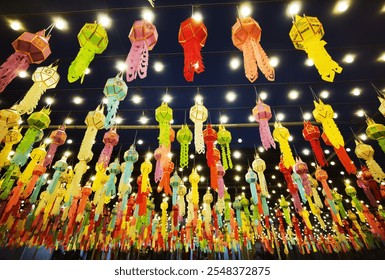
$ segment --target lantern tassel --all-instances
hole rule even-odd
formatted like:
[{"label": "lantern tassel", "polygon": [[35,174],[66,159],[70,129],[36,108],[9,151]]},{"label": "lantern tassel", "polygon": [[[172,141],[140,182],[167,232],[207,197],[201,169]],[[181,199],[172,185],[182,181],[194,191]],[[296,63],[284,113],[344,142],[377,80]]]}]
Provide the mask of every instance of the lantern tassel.
[{"label": "lantern tassel", "polygon": [[381,168],[376,161],[372,158],[371,158],[367,160],[366,163],[373,178],[376,182],[381,183],[384,179],[385,181],[385,174]]},{"label": "lantern tassel", "polygon": [[128,83],[136,79],[137,75],[142,79],[147,76],[148,60],[149,57],[148,52],[148,48],[144,40],[139,40],[133,42],[129,53],[125,62],[127,66],[126,79]]},{"label": "lantern tassel", "polygon": [[252,39],[251,42],[253,49],[255,58],[258,66],[261,71],[265,76],[268,81],[274,81],[275,79],[275,73],[274,69],[270,64],[269,59],[265,52],[260,44]]},{"label": "lantern tassel", "polygon": [[10,82],[22,71],[26,71],[28,69],[29,65],[31,62],[27,54],[22,53],[18,52],[14,53],[8,57],[7,61],[3,63],[0,67],[0,93],[2,93]]},{"label": "lantern tassel", "polygon": [[316,158],[318,164],[322,167],[326,166],[327,164],[327,160],[326,162],[325,156],[323,152],[322,148],[318,139],[313,139],[315,140],[310,141],[311,147],[314,154]]},{"label": "lantern tassel", "polygon": [[276,148],[276,145],[271,133],[268,122],[267,120],[262,120],[260,121],[259,122],[259,126],[260,136],[262,143],[263,147],[267,150],[271,147]]},{"label": "lantern tassel", "polygon": [[343,165],[346,171],[350,174],[356,174],[356,168],[353,161],[351,160],[344,147],[342,146],[341,145],[338,149],[334,147],[334,149],[340,161]]},{"label": "lantern tassel", "polygon": [[24,166],[27,161],[28,157],[28,155],[31,151],[32,150],[34,141],[36,140],[41,132],[33,127],[29,129],[28,129],[23,138],[21,142],[20,142],[12,159],[12,163],[15,163],[20,166]]},{"label": "lantern tassel", "polygon": [[71,64],[69,68],[67,78],[70,83],[72,83],[76,81],[80,78],[81,78],[81,83],[83,82],[85,74],[85,72],[89,65],[91,63],[95,56],[95,54],[94,50],[90,49],[91,48],[82,47],[78,53],[75,59]]},{"label": "lantern tassel", "polygon": [[246,77],[248,78],[251,83],[255,82],[258,77],[258,68],[257,63],[255,58],[255,54],[253,50],[252,42],[250,41],[243,45],[243,49],[244,67]]},{"label": "lantern tassel", "polygon": [[199,121],[196,121],[195,123],[194,130],[195,138],[194,136],[194,141],[196,153],[201,154],[205,153],[205,149],[203,133],[202,131],[203,127],[203,123]]},{"label": "lantern tassel", "polygon": [[33,112],[37,105],[41,97],[45,92],[48,88],[46,84],[42,82],[38,82],[33,84],[26,94],[23,99],[20,103],[16,105],[16,109],[20,115],[26,114],[24,113],[30,114]]},{"label": "lantern tassel", "polygon": [[119,100],[115,97],[113,96],[108,98],[107,111],[108,112],[106,118],[105,116],[105,120],[104,125],[105,129],[110,129],[116,122],[116,115],[119,105]]}]

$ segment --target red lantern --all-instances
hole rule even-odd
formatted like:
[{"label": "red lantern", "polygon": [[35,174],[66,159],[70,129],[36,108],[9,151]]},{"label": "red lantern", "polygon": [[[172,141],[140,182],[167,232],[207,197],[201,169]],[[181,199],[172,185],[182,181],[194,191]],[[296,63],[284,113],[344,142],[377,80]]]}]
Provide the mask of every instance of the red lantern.
[{"label": "red lantern", "polygon": [[[216,191],[218,187],[218,183],[216,179],[214,183],[214,177],[218,178],[217,176],[216,165],[216,161],[214,157],[214,143],[217,139],[217,132],[212,128],[211,124],[208,124],[205,130],[203,131],[204,141],[206,145],[206,154],[207,164],[209,168],[210,166],[211,181],[211,185]],[[215,173],[214,171],[215,168]]]},{"label": "red lantern", "polygon": [[311,146],[311,147],[316,158],[318,165],[322,166],[323,167],[328,164],[327,163],[326,159],[323,152],[322,148],[320,144],[320,140],[319,140],[321,135],[320,131],[318,127],[313,125],[308,121],[304,121],[304,129],[302,130],[302,134],[305,140],[310,142]]},{"label": "red lantern", "polygon": [[202,58],[201,53],[201,48],[204,47],[208,35],[207,33],[207,29],[203,22],[200,22],[192,18],[188,18],[188,19],[182,22],[180,26],[178,37],[178,41],[182,46],[184,50],[184,77],[188,82],[192,82],[194,77],[194,71],[198,74],[204,71],[204,67]]},{"label": "red lantern", "polygon": [[170,186],[170,175],[174,169],[174,164],[172,161],[168,161],[163,167],[163,171],[161,180],[158,186],[157,191],[160,192],[164,189],[164,193],[167,195],[172,195],[172,192]]}]

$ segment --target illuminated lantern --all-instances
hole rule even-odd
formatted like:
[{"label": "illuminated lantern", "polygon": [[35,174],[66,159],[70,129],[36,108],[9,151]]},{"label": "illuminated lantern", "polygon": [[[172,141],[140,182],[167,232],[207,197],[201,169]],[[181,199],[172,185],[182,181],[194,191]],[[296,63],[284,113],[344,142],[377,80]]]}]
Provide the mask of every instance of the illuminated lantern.
[{"label": "illuminated lantern", "polygon": [[3,175],[3,179],[0,186],[0,199],[4,199],[3,200],[7,199],[14,184],[17,181],[21,174],[19,165],[11,164],[8,168],[7,172]]},{"label": "illuminated lantern", "polygon": [[107,115],[105,119],[105,123],[104,125],[107,130],[116,124],[116,116],[117,110],[119,106],[119,102],[123,100],[126,97],[128,88],[126,84],[122,78],[122,73],[118,73],[115,78],[108,79],[105,85],[103,92],[107,99]]},{"label": "illuminated lantern", "polygon": [[9,164],[9,162],[8,157],[12,149],[13,145],[19,143],[22,138],[21,129],[21,127],[19,130],[18,126],[15,126],[7,131],[7,133],[3,139],[4,145],[4,146],[0,153],[0,170],[5,166]]},{"label": "illuminated lantern", "polygon": [[282,209],[284,213],[284,217],[286,222],[290,227],[292,226],[292,222],[291,217],[289,204],[283,196],[281,196],[280,201],[280,206]]},{"label": "illuminated lantern", "polygon": [[208,115],[208,111],[206,107],[201,103],[196,102],[195,105],[190,108],[190,118],[194,123],[194,139],[195,149],[196,153],[201,154],[205,152],[204,142],[203,131],[202,133],[203,128],[203,124],[207,119]]},{"label": "illuminated lantern", "polygon": [[296,49],[303,50],[308,54],[308,58],[312,60],[322,79],[329,82],[333,82],[336,73],[341,73],[342,69],[330,56],[325,49],[326,41],[321,40],[324,35],[324,30],[322,24],[317,17],[303,16],[295,15],[293,22],[293,26],[290,31],[289,35]]},{"label": "illuminated lantern", "polygon": [[16,105],[16,109],[20,115],[26,114],[31,114],[36,107],[41,97],[45,92],[48,89],[56,88],[59,81],[60,77],[57,71],[58,66],[56,62],[46,67],[38,67],[32,75],[32,79],[34,82],[33,86],[32,86],[20,102]]},{"label": "illuminated lantern", "polygon": [[187,192],[187,189],[185,185],[184,187],[182,180],[181,182],[178,189],[178,201],[179,217],[182,218],[185,216],[185,212],[186,208],[185,203],[185,196]]},{"label": "illuminated lantern", "polygon": [[203,211],[204,219],[205,230],[207,235],[210,236],[211,234],[211,224],[212,220],[211,213],[211,204],[213,201],[213,195],[211,194],[209,189],[207,189],[206,193],[203,197],[203,202],[205,206]]},{"label": "illuminated lantern", "polygon": [[150,161],[149,160],[145,160],[141,165],[140,169],[141,173],[141,192],[144,193],[148,192],[149,189],[151,193],[151,188],[149,176],[149,172],[150,174],[152,170],[152,165]]},{"label": "illuminated lantern", "polygon": [[136,79],[137,75],[142,79],[147,76],[147,71],[149,59],[149,51],[153,49],[157,42],[158,38],[158,34],[155,25],[145,20],[136,20],[133,25],[128,36],[132,45],[129,53],[127,57],[125,62],[126,66],[126,79],[128,83]]},{"label": "illuminated lantern", "polygon": [[308,121],[304,121],[304,129],[302,130],[302,134],[305,140],[309,142],[310,142],[312,150],[314,154],[318,164],[322,167],[323,167],[328,164],[327,163],[326,159],[321,146],[320,144],[320,140],[319,140],[321,135],[320,131],[318,127],[313,125]]},{"label": "illuminated lantern", "polygon": [[373,178],[367,166],[361,166],[361,172],[357,173],[357,178],[365,183],[365,185],[368,185],[370,189],[370,192],[374,195],[375,199],[376,200],[381,201],[382,197],[380,191],[380,187],[382,187],[383,186],[382,184],[379,186],[378,184]]},{"label": "illuminated lantern", "polygon": [[373,119],[369,118],[366,118],[367,127],[366,132],[366,133],[370,139],[378,141],[378,143],[384,153],[385,153],[385,127],[384,125],[375,123]]},{"label": "illuminated lantern", "polygon": [[75,173],[70,185],[67,189],[64,199],[65,203],[69,203],[72,201],[72,197],[79,196],[80,192],[79,186],[81,182],[82,177],[87,171],[87,163],[93,158],[93,154],[92,149],[96,136],[97,132],[104,127],[104,123],[105,117],[103,113],[103,106],[98,105],[95,111],[89,111],[86,117],[85,122],[87,128],[82,141],[77,157],[79,161],[74,168]]},{"label": "illuminated lantern", "polygon": [[[109,174],[109,178],[104,187],[106,192],[105,197],[105,201],[104,201],[106,204],[110,202],[110,200],[114,198],[116,195],[116,189],[115,185],[117,173],[119,175],[121,168],[118,157],[117,159],[116,157],[115,161],[110,164],[108,168]],[[98,202],[101,203],[103,202]]]},{"label": "illuminated lantern", "polygon": [[352,186],[346,181],[345,182],[345,190],[346,194],[350,196],[352,200],[352,206],[354,206],[360,213],[362,210],[362,205],[360,201],[358,199],[356,195],[357,193],[356,189]]},{"label": "illuminated lantern", "polygon": [[292,174],[292,167],[287,168],[284,163],[282,155],[278,166],[281,173],[283,173],[285,181],[286,181],[287,187],[291,195],[292,195],[295,209],[298,213],[302,211],[302,207],[299,196],[298,192],[298,188],[294,183],[292,179],[291,172]]},{"label": "illuminated lantern", "polygon": [[51,111],[47,108],[43,108],[42,110],[31,114],[27,120],[29,127],[20,143],[19,143],[15,153],[12,158],[11,163],[21,166],[24,166],[27,160],[29,154],[33,146],[33,143],[40,141],[43,136],[43,130],[47,128],[51,121],[49,115]]},{"label": "illuminated lantern", "polygon": [[181,129],[178,130],[177,135],[177,140],[180,144],[181,145],[180,158],[180,167],[184,168],[188,166],[189,146],[189,145],[193,139],[193,135],[187,124],[183,124],[181,128]]},{"label": "illuminated lantern", "polygon": [[80,50],[77,55],[75,59],[71,64],[68,70],[67,80],[71,83],[77,81],[80,77],[82,84],[85,74],[86,70],[94,58],[95,54],[100,54],[107,48],[108,42],[108,38],[107,33],[103,26],[99,23],[86,23],[79,32],[77,36],[80,46]]},{"label": "illuminated lantern", "polygon": [[0,142],[1,142],[6,134],[8,129],[19,125],[19,121],[21,120],[20,115],[17,111],[15,107],[16,106],[14,106],[9,109],[4,109],[0,110]]},{"label": "illuminated lantern", "polygon": [[308,174],[309,170],[307,164],[300,159],[302,158],[297,157],[295,166],[294,167],[294,168],[296,172],[300,177],[306,194],[308,196],[312,196],[312,191],[311,184],[308,178]]},{"label": "illuminated lantern", "polygon": [[226,130],[226,129],[223,125],[219,125],[219,129],[217,135],[217,141],[218,143],[221,147],[222,156],[221,157],[223,164],[224,169],[227,170],[228,168],[232,169],[233,168],[233,164],[231,158],[231,154],[230,145],[232,138],[230,131]]},{"label": "illuminated lantern", "polygon": [[271,147],[276,148],[275,143],[273,138],[271,134],[268,122],[271,119],[272,115],[270,106],[266,104],[265,104],[259,97],[256,105],[253,109],[252,111],[254,118],[259,124],[259,128],[260,136],[263,147],[267,150]]},{"label": "illuminated lantern", "polygon": [[318,165],[315,172],[315,176],[318,181],[321,182],[325,195],[328,199],[333,200],[333,197],[331,191],[327,182],[328,176],[327,172],[324,170],[319,166]]},{"label": "illuminated lantern", "polygon": [[45,60],[51,53],[51,50],[49,44],[50,35],[45,35],[45,30],[42,30],[36,33],[25,32],[16,39],[12,44],[15,51],[0,67],[0,93],[4,91],[8,84],[22,71],[26,71],[31,63],[39,64]]},{"label": "illuminated lantern", "polygon": [[212,128],[211,124],[208,124],[206,128],[203,132],[204,137],[204,141],[206,145],[206,157],[208,166],[211,167],[214,163],[214,154],[213,156],[214,148],[214,143],[217,139],[217,132]]},{"label": "illuminated lantern", "polygon": [[266,170],[266,164],[264,160],[260,158],[258,154],[256,154],[255,157],[254,161],[252,163],[252,167],[254,171],[258,174],[259,186],[260,184],[261,190],[263,195],[267,196],[269,195],[267,187],[267,183],[263,172]]},{"label": "illuminated lantern", "polygon": [[379,95],[377,96],[380,102],[380,105],[378,109],[384,117],[385,115],[385,94],[372,84],[372,85],[377,93]]},{"label": "illuminated lantern", "polygon": [[235,47],[236,47],[243,52],[245,74],[250,82],[254,82],[258,77],[258,67],[265,76],[267,80],[271,81],[275,81],[275,73],[274,69],[270,64],[269,59],[265,52],[260,44],[261,34],[262,29],[259,25],[253,18],[249,17],[243,18],[238,18],[236,23],[232,27],[232,41]]},{"label": "illuminated lantern", "polygon": [[67,138],[67,135],[65,131],[65,125],[61,125],[57,130],[52,131],[49,137],[51,141],[50,144],[47,154],[44,160],[43,166],[46,167],[51,165],[57,150],[58,146],[60,146],[64,144]]},{"label": "illuminated lantern", "polygon": [[184,50],[184,76],[187,82],[192,82],[194,78],[194,72],[198,74],[204,71],[204,66],[202,57],[201,52],[201,48],[204,47],[206,40],[208,35],[206,26],[202,22],[198,21],[191,17],[181,23],[178,35],[178,41],[182,46]]},{"label": "illuminated lantern", "polygon": [[178,202],[177,197],[178,199],[179,186],[181,185],[182,181],[180,177],[178,175],[176,171],[175,171],[173,175],[170,179],[170,184],[172,188],[172,204],[173,206],[177,205]]},{"label": "illuminated lantern", "polygon": [[290,168],[295,165],[295,161],[290,147],[289,142],[290,133],[288,129],[284,127],[283,127],[281,123],[276,121],[274,124],[274,128],[273,135],[275,141],[279,143],[280,147],[281,153],[283,156],[283,162],[286,168]]},{"label": "illuminated lantern", "polygon": [[170,130],[171,126],[170,123],[173,117],[173,112],[166,102],[162,102],[161,106],[158,107],[155,111],[155,115],[156,119],[159,123],[159,127],[160,131],[158,139],[159,141],[159,145],[163,145],[167,147],[170,145]]},{"label": "illuminated lantern", "polygon": [[349,174],[356,174],[356,168],[353,162],[348,155],[344,147],[345,143],[343,138],[336,124],[333,119],[334,115],[334,112],[331,106],[327,104],[324,104],[319,98],[318,103],[315,99],[314,102],[315,108],[312,113],[316,121],[322,123],[323,132],[321,137],[324,141],[326,145],[333,146],[334,149],[340,161],[343,165],[346,170]]},{"label": "illuminated lantern", "polygon": [[192,172],[189,176],[189,181],[191,184],[191,188],[192,202],[194,205],[198,205],[199,201],[199,197],[198,184],[200,180],[200,177],[195,168],[194,169],[193,167]]},{"label": "illuminated lantern", "polygon": [[174,164],[172,161],[168,161],[163,167],[163,171],[161,180],[158,186],[157,191],[160,192],[163,190],[166,195],[172,195],[172,191],[170,187],[170,175],[174,169]]},{"label": "illuminated lantern", "polygon": [[246,182],[250,184],[250,189],[253,203],[256,205],[258,204],[258,199],[257,188],[256,186],[258,178],[256,173],[251,170],[253,169],[249,168],[247,174],[246,172],[245,178]]},{"label": "illuminated lantern", "polygon": [[[131,145],[129,149],[125,152],[123,157],[124,161],[121,165],[122,176],[121,176],[119,184],[119,190],[122,189],[128,188],[130,181],[130,180],[134,166],[134,163],[138,161],[139,156],[137,151],[136,150],[134,145]],[[128,191],[128,196],[129,194],[132,191]]]},{"label": "illuminated lantern", "polygon": [[374,155],[374,149],[369,145],[365,144],[361,141],[356,139],[355,141],[356,145],[355,152],[357,156],[358,157],[366,161],[366,165],[368,166],[370,173],[373,177],[373,178],[376,182],[380,183],[385,180],[385,174],[382,169],[374,159],[373,157]]}]

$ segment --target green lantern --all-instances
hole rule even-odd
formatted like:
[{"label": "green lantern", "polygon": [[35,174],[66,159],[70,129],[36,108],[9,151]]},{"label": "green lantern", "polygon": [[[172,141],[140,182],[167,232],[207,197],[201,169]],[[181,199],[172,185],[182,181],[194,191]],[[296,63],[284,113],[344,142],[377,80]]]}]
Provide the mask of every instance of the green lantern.
[{"label": "green lantern", "polygon": [[221,147],[222,157],[222,161],[224,169],[227,170],[228,168],[232,169],[233,168],[233,164],[231,159],[231,155],[230,144],[232,140],[232,136],[230,132],[231,131],[226,130],[226,129],[223,125],[219,125],[219,130],[217,134],[217,141],[218,143]]},{"label": "green lantern", "polygon": [[188,166],[189,145],[193,139],[193,135],[191,130],[189,128],[185,123],[177,133],[177,140],[180,144],[181,146],[180,159],[180,167],[184,168]]},{"label": "green lantern", "polygon": [[173,112],[166,102],[162,102],[161,106],[158,107],[155,112],[156,121],[160,122],[159,123],[160,133],[158,138],[159,140],[159,145],[163,145],[167,147],[170,145],[170,135],[169,137],[170,131],[170,123],[173,117]]},{"label": "green lantern", "polygon": [[345,182],[345,190],[346,194],[350,196],[352,198],[352,202],[354,202],[354,205],[357,210],[361,212],[362,211],[362,207],[361,203],[358,199],[356,195],[357,193],[356,189],[352,186],[346,181]]},{"label": "green lantern", "polygon": [[383,124],[379,124],[375,123],[373,119],[369,118],[366,119],[367,125],[366,133],[370,139],[378,141],[379,144],[383,152],[385,153],[385,127]]}]

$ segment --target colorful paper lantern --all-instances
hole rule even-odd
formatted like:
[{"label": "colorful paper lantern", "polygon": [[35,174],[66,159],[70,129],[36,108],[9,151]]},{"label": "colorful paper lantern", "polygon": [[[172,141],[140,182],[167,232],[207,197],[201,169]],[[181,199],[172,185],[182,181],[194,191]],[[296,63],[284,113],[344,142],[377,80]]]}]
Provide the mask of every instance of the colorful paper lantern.
[{"label": "colorful paper lantern", "polygon": [[34,82],[33,86],[31,87],[21,101],[16,105],[16,109],[20,115],[26,114],[31,114],[36,107],[41,97],[47,89],[51,89],[56,87],[59,81],[60,77],[57,71],[58,66],[56,62],[50,65],[45,67],[38,67],[32,75],[32,79]]},{"label": "colorful paper lantern", "polygon": [[67,135],[65,131],[65,125],[63,124],[56,130],[52,131],[49,137],[51,141],[48,149],[47,154],[44,160],[43,166],[48,167],[46,166],[50,166],[53,160],[57,150],[58,146],[60,146],[64,144],[67,138]]},{"label": "colorful paper lantern", "polygon": [[120,179],[119,186],[119,190],[127,188],[128,196],[131,192],[132,191],[128,191],[129,189],[128,185],[129,187],[130,180],[134,166],[134,164],[138,161],[139,157],[139,155],[137,151],[136,150],[134,145],[131,145],[129,149],[125,152],[123,157],[124,161],[121,165],[121,169],[122,175]]},{"label": "colorful paper lantern", "polygon": [[19,121],[21,120],[20,115],[17,111],[15,107],[16,106],[14,106],[9,109],[4,109],[0,110],[0,142],[1,142],[7,133],[8,129],[19,125]]},{"label": "colorful paper lantern", "polygon": [[189,145],[193,139],[193,135],[187,124],[183,124],[181,128],[178,130],[177,135],[177,140],[180,144],[181,145],[180,156],[180,167],[184,168],[188,166],[189,149]]},{"label": "colorful paper lantern", "polygon": [[218,191],[217,189],[218,195],[218,200],[219,200],[223,199],[224,195],[225,187],[224,179],[223,178],[226,172],[223,166],[222,165],[220,160],[219,159],[216,163],[216,167],[218,180]]},{"label": "colorful paper lantern", "polygon": [[258,178],[256,173],[251,170],[253,169],[249,168],[247,174],[246,172],[245,178],[246,182],[250,184],[250,189],[253,203],[256,205],[258,204],[258,199],[257,188],[256,186]]},{"label": "colorful paper lantern", "polygon": [[170,176],[172,172],[174,169],[174,164],[172,161],[168,161],[163,167],[163,171],[161,180],[158,186],[157,191],[160,192],[163,190],[166,195],[172,195],[172,191],[170,187]]},{"label": "colorful paper lantern", "polygon": [[271,81],[275,81],[275,73],[274,69],[270,64],[269,59],[265,52],[260,44],[262,30],[258,23],[253,18],[249,17],[243,18],[238,18],[236,23],[232,27],[232,41],[235,47],[236,47],[243,52],[245,74],[249,81],[253,83],[258,77],[258,67],[265,76],[267,80]]},{"label": "colorful paper lantern", "polygon": [[150,174],[152,170],[152,165],[150,161],[146,159],[141,165],[140,169],[141,173],[141,192],[144,193],[148,192],[150,189],[150,193],[152,189],[151,188],[149,176],[149,172]]},{"label": "colorful paper lantern", "polygon": [[319,141],[321,135],[320,131],[318,127],[313,125],[308,121],[304,121],[304,129],[302,130],[302,134],[305,140],[309,142],[310,142],[313,153],[314,154],[318,164],[322,167],[323,167],[328,164]]},{"label": "colorful paper lantern", "polygon": [[275,149],[275,143],[270,130],[268,122],[271,119],[272,115],[270,106],[266,104],[265,104],[259,97],[256,105],[253,109],[252,111],[254,118],[259,124],[259,128],[260,136],[263,147],[267,150],[272,147]]},{"label": "colorful paper lantern", "polygon": [[105,85],[103,92],[107,99],[107,114],[105,118],[105,128],[108,129],[116,124],[116,116],[117,110],[119,106],[120,101],[123,101],[127,94],[128,89],[126,84],[122,78],[123,73],[117,73],[116,77],[108,79]]},{"label": "colorful paper lantern", "polygon": [[161,106],[158,107],[155,111],[155,116],[158,123],[159,121],[159,127],[160,131],[158,139],[159,141],[159,145],[163,145],[167,147],[170,145],[170,131],[171,125],[170,123],[173,117],[173,111],[168,105],[166,102],[162,102]]},{"label": "colorful paper lantern", "polygon": [[318,165],[315,172],[315,176],[316,178],[321,184],[326,197],[331,200],[333,200],[332,192],[331,191],[327,182],[328,176],[327,172],[324,170],[319,166]]},{"label": "colorful paper lantern", "polygon": [[21,127],[19,130],[18,126],[14,126],[14,127],[8,130],[7,133],[3,139],[4,145],[4,146],[0,153],[0,171],[4,166],[9,165],[10,162],[8,158],[13,146],[14,145],[20,142],[21,138],[22,140]]},{"label": "colorful paper lantern", "polygon": [[279,143],[280,147],[281,153],[283,156],[283,162],[286,168],[290,168],[295,165],[295,161],[289,144],[289,139],[290,133],[288,129],[284,127],[283,127],[281,123],[276,121],[274,124],[273,136],[275,141]]},{"label": "colorful paper lantern", "polygon": [[293,26],[290,31],[289,35],[296,49],[303,50],[308,54],[308,58],[312,60],[323,80],[330,82],[333,82],[336,73],[341,73],[342,69],[331,57],[327,52],[324,47],[327,43],[323,40],[321,40],[324,35],[324,30],[322,24],[317,17],[303,16],[295,15],[293,22]]},{"label": "colorful paper lantern", "polygon": [[191,184],[192,203],[195,205],[198,205],[199,201],[199,197],[198,184],[200,180],[200,177],[195,168],[194,169],[193,167],[192,172],[189,176],[189,181]]},{"label": "colorful paper lantern", "polygon": [[260,187],[263,195],[268,196],[269,194],[267,187],[267,184],[266,179],[263,172],[266,170],[266,165],[265,161],[262,158],[261,159],[257,153],[255,156],[254,162],[253,160],[252,165],[253,170],[257,173]]},{"label": "colorful paper lantern", "polygon": [[385,174],[382,169],[374,159],[374,149],[369,145],[365,144],[360,140],[356,139],[355,141],[356,145],[355,152],[357,156],[358,157],[366,161],[366,165],[367,165],[371,174],[376,182],[380,183],[384,181],[385,181]]},{"label": "colorful paper lantern", "polygon": [[36,33],[25,32],[16,39],[12,44],[15,51],[0,67],[0,93],[4,91],[8,84],[22,71],[26,71],[31,63],[39,64],[45,60],[51,53],[49,43],[50,35],[45,35],[45,30],[42,30]]},{"label": "colorful paper lantern", "polygon": [[202,57],[201,52],[201,48],[204,47],[208,35],[206,26],[202,22],[198,21],[191,17],[181,23],[179,28],[178,39],[184,50],[184,71],[183,71],[186,81],[192,82],[194,78],[194,73],[201,74],[204,70],[204,66]]},{"label": "colorful paper lantern", "polygon": [[383,124],[379,124],[375,123],[373,119],[367,117],[366,120],[367,126],[366,133],[370,139],[378,141],[378,143],[384,153],[385,153],[385,127]]},{"label": "colorful paper lantern", "polygon": [[158,34],[155,25],[150,22],[146,20],[136,20],[133,25],[128,36],[132,45],[129,53],[127,57],[125,62],[126,66],[126,79],[128,83],[136,79],[137,75],[142,79],[143,79],[147,76],[147,72],[149,59],[149,51],[153,49],[157,42],[158,38]]},{"label": "colorful paper lantern", "polygon": [[100,54],[107,48],[108,42],[108,38],[107,33],[103,26],[99,23],[86,23],[79,32],[77,36],[80,46],[80,50],[77,55],[74,61],[72,61],[68,71],[67,79],[71,84],[81,78],[81,83],[82,83],[85,75],[86,70],[94,58],[95,54]]},{"label": "colorful paper lantern", "polygon": [[207,119],[208,115],[208,111],[206,107],[201,103],[196,102],[194,106],[191,107],[189,117],[190,115],[190,119],[194,122],[194,139],[195,149],[196,153],[201,154],[205,152],[204,139],[202,129],[203,131],[203,124]]},{"label": "colorful paper lantern", "polygon": [[358,199],[356,195],[357,193],[356,189],[352,186],[346,181],[345,182],[345,190],[346,194],[350,196],[352,200],[352,206],[353,206],[358,210],[356,211],[362,212],[362,205],[360,201]]},{"label": "colorful paper lantern", "polygon": [[226,129],[223,125],[219,125],[219,129],[217,135],[217,141],[218,143],[221,147],[222,156],[221,157],[224,169],[227,170],[228,168],[232,169],[233,167],[233,162],[232,164],[230,145],[232,138],[231,132],[227,130]]}]

